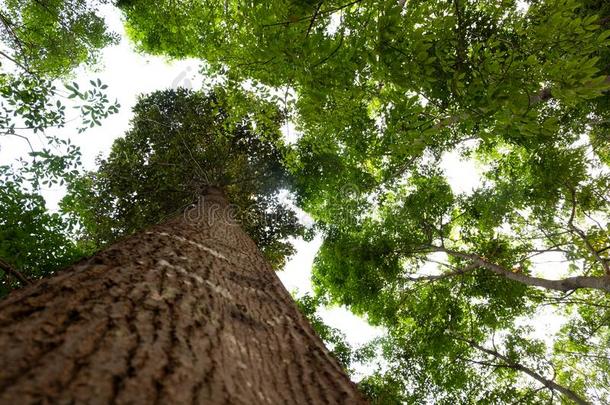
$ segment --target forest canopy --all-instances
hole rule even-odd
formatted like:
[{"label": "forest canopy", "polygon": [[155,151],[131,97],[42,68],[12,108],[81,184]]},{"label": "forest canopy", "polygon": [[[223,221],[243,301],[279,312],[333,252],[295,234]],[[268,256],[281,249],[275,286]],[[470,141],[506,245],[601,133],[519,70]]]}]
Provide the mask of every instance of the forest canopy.
[{"label": "forest canopy", "polygon": [[[279,202],[278,191],[291,189],[297,206],[315,219],[315,231],[324,238],[313,267],[314,296],[301,297],[300,307],[348,370],[357,361],[376,370],[359,384],[374,403],[610,403],[610,170],[610,4],[600,0],[450,0],[347,0],[239,2],[121,0],[116,2],[125,19],[126,33],[139,52],[175,59],[196,58],[203,64],[200,74],[217,85],[200,91],[162,90],[141,97],[134,109],[130,129],[93,173],[78,172],[78,151],[65,143],[66,155],[32,150],[36,170],[3,166],[1,233],[0,255],[36,278],[122,237],[164,219],[195,200],[203,185],[221,185],[233,202],[245,209],[246,229],[278,270],[294,251],[286,237],[310,235],[297,220],[294,209]],[[50,79],[63,76],[80,63],[94,63],[97,51],[117,40],[84,1],[48,1],[56,12],[48,15],[34,2],[9,2],[2,11],[2,41],[16,53],[2,55],[26,76],[4,73],[0,78],[5,113],[0,112],[3,135],[16,136],[15,115],[34,131],[63,124],[65,118]],[[388,333],[362,348],[348,348],[341,333],[321,322],[315,311],[322,304],[344,305]],[[67,96],[82,101],[83,126],[94,125],[119,109],[106,98],[103,84],[94,80],[90,91],[68,83]],[[41,181],[67,182],[69,191],[62,204],[63,216],[48,215],[35,189]],[[449,158],[477,168],[474,187],[462,190],[446,167]],[[41,36],[27,24],[51,17],[60,21]],[[551,315],[561,326],[555,331],[540,330],[540,320]],[[281,128],[293,124],[299,135],[293,143],[283,138]],[[32,228],[23,235],[7,236],[22,221]],[[48,245],[64,246],[43,261]],[[262,222],[270,210],[276,214],[271,225]],[[16,253],[34,245],[26,259]],[[21,284],[11,277],[6,290]]]},{"label": "forest canopy", "polygon": [[[174,57],[200,57],[208,70],[233,81],[251,80],[293,96],[287,105],[301,135],[291,154],[290,167],[296,177],[298,204],[314,217],[325,238],[315,263],[313,281],[318,295],[347,306],[388,330],[382,354],[388,364],[378,380],[398,397],[414,404],[423,401],[454,403],[538,402],[548,400],[608,402],[609,333],[607,300],[610,284],[608,205],[608,89],[610,84],[608,8],[603,2],[549,1],[520,2],[470,1],[373,1],[267,2],[243,8],[238,2],[211,3],[196,1],[160,2],[153,8],[141,0],[122,3],[129,34],[142,51]],[[455,191],[442,165],[450,153],[479,165],[480,182],[472,191]],[[550,339],[536,336],[531,322],[549,308],[567,320],[561,330]],[[553,257],[561,261],[544,271],[536,264]]]},{"label": "forest canopy", "polygon": [[0,260],[0,297],[12,289],[28,283],[28,278],[34,279],[50,275],[91,251],[73,237],[74,225],[59,214],[48,212],[42,192],[43,187],[62,186],[77,176],[81,165],[81,153],[68,136],[57,136],[54,132],[71,122],[76,123],[79,132],[101,124],[102,119],[118,112],[120,103],[111,101],[106,93],[107,85],[92,77],[86,85],[68,81],[70,75],[79,66],[95,66],[102,48],[118,42],[118,34],[111,32],[103,19],[96,13],[103,2],[87,2],[83,0],[8,0],[0,4],[0,142],[20,141],[27,147],[27,154],[9,162],[0,162]]}]

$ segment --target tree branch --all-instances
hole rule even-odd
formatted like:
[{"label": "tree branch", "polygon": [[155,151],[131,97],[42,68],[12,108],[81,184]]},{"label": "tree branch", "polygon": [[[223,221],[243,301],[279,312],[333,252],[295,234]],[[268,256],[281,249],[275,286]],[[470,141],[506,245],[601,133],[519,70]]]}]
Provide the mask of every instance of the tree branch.
[{"label": "tree branch", "polygon": [[0,136],[13,136],[18,137],[26,141],[28,145],[31,152],[35,152],[35,151],[30,141],[26,136],[14,133],[15,132],[0,132]]},{"label": "tree branch", "polygon": [[11,275],[17,279],[20,283],[24,285],[28,285],[32,282],[24,276],[16,269],[7,262],[0,258],[0,269],[4,270],[6,273]]},{"label": "tree branch", "polygon": [[569,351],[561,350],[559,348],[558,352],[566,354],[571,355],[589,358],[596,359],[610,360],[610,356],[593,355],[582,353],[571,351]]},{"label": "tree branch", "polygon": [[552,380],[546,378],[534,370],[519,363],[514,362],[511,359],[495,350],[484,347],[472,340],[466,339],[452,334],[456,339],[466,343],[472,347],[497,359],[503,361],[506,365],[498,365],[494,364],[493,366],[498,367],[504,366],[524,373],[541,383],[550,390],[559,392],[579,405],[590,405],[590,403],[568,388],[559,384]]},{"label": "tree branch", "polygon": [[314,25],[314,24],[324,0],[320,0],[317,5],[313,15],[312,15],[310,24],[309,24],[305,37],[306,38],[309,36],[310,32]]},{"label": "tree branch", "polygon": [[[351,6],[358,3],[363,0],[355,0],[350,2],[343,5],[328,9],[318,12],[318,16],[322,16],[327,14],[331,14],[335,12]],[[304,21],[311,20],[314,15],[310,15],[304,17],[293,20],[289,20],[275,23],[267,24],[262,25],[262,27],[267,27],[284,25],[288,25],[292,23],[299,23]]]},{"label": "tree branch", "polygon": [[[20,63],[8,55],[3,53],[4,56],[20,67],[26,72],[31,75],[34,75],[27,66],[28,64],[26,59],[26,54],[23,47],[22,41],[14,30],[11,22],[7,17],[0,13],[0,21],[5,27],[14,40],[16,45],[19,49],[24,60],[24,65]],[[31,47],[31,44],[28,45]]]},{"label": "tree branch", "polygon": [[461,269],[457,269],[454,271],[448,272],[438,275],[426,275],[415,277],[406,276],[407,280],[416,282],[421,281],[435,281],[457,276],[465,274],[480,266],[471,264]]},{"label": "tree branch", "polygon": [[[434,125],[434,129],[441,129],[452,125],[469,118],[473,115],[467,112],[463,112],[457,115],[448,117],[441,120]],[[547,101],[553,98],[552,89],[550,88],[542,88],[536,95],[532,96],[529,100],[530,101],[529,106],[531,107],[536,105],[542,102]],[[604,82],[605,85],[610,85],[610,76],[606,76]],[[588,87],[592,86],[592,83],[585,83],[583,87]]]},{"label": "tree branch", "polygon": [[545,279],[511,271],[499,265],[490,262],[477,255],[452,250],[441,247],[436,247],[436,251],[444,252],[452,256],[464,259],[469,260],[483,268],[509,279],[531,286],[540,287],[552,290],[563,291],[568,291],[585,288],[595,289],[610,292],[610,276],[595,277],[587,276],[579,276],[556,280]]},{"label": "tree branch", "polygon": [[30,74],[33,74],[26,66],[22,64],[18,61],[7,54],[1,51],[0,50],[0,55],[5,57],[6,58],[10,61],[14,63],[14,64],[22,69],[26,72]]},{"label": "tree branch", "polygon": [[573,188],[571,191],[572,204],[572,208],[570,217],[568,221],[568,226],[570,230],[581,238],[589,251],[593,256],[602,266],[606,275],[610,277],[610,265],[605,259],[601,257],[598,251],[593,246],[588,239],[586,233],[579,228],[575,226],[573,222],[575,217],[576,207],[576,193]]}]

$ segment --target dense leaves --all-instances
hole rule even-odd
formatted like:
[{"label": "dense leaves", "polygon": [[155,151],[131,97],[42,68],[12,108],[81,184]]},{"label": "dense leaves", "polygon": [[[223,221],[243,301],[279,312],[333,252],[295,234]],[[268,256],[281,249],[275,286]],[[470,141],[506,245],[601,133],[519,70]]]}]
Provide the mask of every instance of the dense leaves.
[{"label": "dense leaves", "polygon": [[9,50],[1,55],[15,63],[27,73],[52,77],[64,76],[83,63],[94,64],[100,49],[116,41],[117,36],[108,32],[104,20],[98,14],[98,7],[105,0],[91,2],[80,0],[6,0],[0,8],[0,37]]},{"label": "dense leaves", "polygon": [[[143,51],[175,57],[197,56],[207,61],[206,73],[220,74],[229,83],[245,82],[265,85],[292,97],[284,99],[301,134],[287,160],[297,179],[298,204],[311,214],[327,237],[313,268],[317,294],[348,306],[389,330],[383,354],[389,364],[387,371],[370,378],[368,388],[381,402],[400,399],[408,402],[487,403],[559,401],[609,401],[605,375],[607,368],[607,294],[610,289],[608,131],[609,46],[608,11],[605,2],[561,0],[535,1],[417,1],[373,0],[305,2],[271,1],[244,6],[240,2],[162,1],[154,4],[135,0],[121,2],[131,37]],[[565,327],[543,339],[530,329],[548,314],[549,307],[557,320],[566,319]],[[469,191],[450,179],[460,164],[477,165],[479,178]],[[592,364],[585,352],[604,353]],[[560,352],[559,347],[580,347],[571,354]],[[450,158],[464,162],[446,168]],[[583,330],[591,344],[584,348]],[[542,266],[551,259],[561,264]]]},{"label": "dense leaves", "polygon": [[81,219],[90,239],[100,247],[121,236],[135,232],[173,215],[180,215],[191,205],[204,195],[206,187],[213,186],[222,188],[235,209],[234,214],[276,268],[281,268],[285,260],[295,250],[286,238],[303,234],[304,229],[299,223],[295,213],[281,198],[280,192],[289,186],[289,178],[281,163],[284,151],[279,130],[280,113],[272,104],[260,105],[260,114],[241,115],[239,106],[243,102],[253,107],[257,102],[242,94],[227,93],[220,89],[210,94],[180,89],[156,92],[140,98],[133,110],[134,114],[129,132],[115,142],[108,158],[100,161],[99,171],[77,181],[71,186],[72,192],[63,202]]},{"label": "dense leaves", "polygon": [[[13,264],[37,276],[47,274],[63,262],[184,210],[210,185],[224,187],[242,222],[277,269],[293,251],[286,237],[305,234],[292,209],[280,199],[286,188],[296,190],[296,202],[314,218],[325,239],[312,270],[316,296],[301,299],[301,308],[347,368],[353,360],[379,362],[375,372],[359,385],[376,403],[472,403],[609,402],[610,312],[607,300],[610,289],[610,202],[609,139],[610,37],[607,2],[592,0],[498,1],[484,0],[420,1],[375,0],[238,2],[121,0],[116,3],[125,14],[127,32],[141,51],[173,57],[203,58],[207,78],[226,87],[208,92],[160,91],[139,99],[131,128],[93,174],[78,176],[78,151],[64,139],[45,138],[64,153],[31,149],[31,163],[22,161],[18,169],[5,167],[0,202],[7,215],[0,228],[7,235],[18,226],[24,233],[3,237],[0,254],[10,256]],[[23,73],[5,70],[0,77],[0,135],[28,139],[18,128],[38,132],[67,122],[63,97],[76,99],[85,129],[118,110],[104,94],[105,85],[94,79],[88,91],[73,83],[59,91],[51,79],[67,75],[77,64],[93,62],[99,49],[115,40],[96,13],[97,5],[79,0],[8,1],[0,8],[3,64]],[[321,303],[343,303],[389,333],[358,354],[344,344],[341,334],[321,322],[314,309]],[[70,192],[61,205],[71,220],[46,213],[37,185],[69,182]],[[461,165],[477,167],[470,189],[454,178]],[[279,127],[294,123],[299,135],[290,148],[283,143]],[[561,327],[544,331],[539,325],[550,315]],[[266,101],[256,99],[242,88],[255,89]],[[79,237],[76,245],[66,236],[69,229]],[[5,279],[6,289],[18,283],[13,279]],[[55,255],[43,256],[52,243]]]},{"label": "dense leaves", "polygon": [[[2,215],[0,219],[0,258],[10,258],[10,265],[15,268],[23,275],[30,279],[45,277],[53,274],[55,270],[59,269],[88,253],[86,246],[80,246],[72,241],[70,237],[70,230],[65,221],[59,213],[50,213],[46,210],[45,201],[39,194],[25,191],[22,187],[25,180],[6,166],[1,166],[0,171],[0,180],[2,187],[0,194],[0,211]],[[20,281],[13,275],[7,273],[7,269],[0,266],[0,296],[4,295],[13,288],[20,286]]]}]

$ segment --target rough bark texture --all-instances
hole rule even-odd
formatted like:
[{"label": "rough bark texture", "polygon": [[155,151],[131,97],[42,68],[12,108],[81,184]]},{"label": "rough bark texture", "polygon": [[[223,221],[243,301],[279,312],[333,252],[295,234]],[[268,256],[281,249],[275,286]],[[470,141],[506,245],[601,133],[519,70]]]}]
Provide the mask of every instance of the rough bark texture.
[{"label": "rough bark texture", "polygon": [[287,292],[252,240],[237,225],[226,221],[226,201],[220,196],[208,197],[202,209],[194,210],[121,241],[56,276],[15,292],[0,303],[0,403],[108,403],[297,404],[365,403],[355,387],[298,310]]}]

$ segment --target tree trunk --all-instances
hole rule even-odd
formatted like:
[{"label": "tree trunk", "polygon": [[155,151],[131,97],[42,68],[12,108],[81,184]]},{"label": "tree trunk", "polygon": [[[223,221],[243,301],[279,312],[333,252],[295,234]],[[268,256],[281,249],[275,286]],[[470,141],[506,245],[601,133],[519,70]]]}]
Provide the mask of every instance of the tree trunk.
[{"label": "tree trunk", "polygon": [[365,403],[356,388],[316,335],[254,243],[229,216],[228,203],[215,191],[195,208],[168,221],[120,241],[85,261],[75,264],[57,276],[12,293],[0,305],[0,403],[137,403],[268,404]]}]

